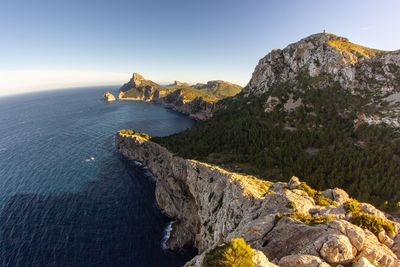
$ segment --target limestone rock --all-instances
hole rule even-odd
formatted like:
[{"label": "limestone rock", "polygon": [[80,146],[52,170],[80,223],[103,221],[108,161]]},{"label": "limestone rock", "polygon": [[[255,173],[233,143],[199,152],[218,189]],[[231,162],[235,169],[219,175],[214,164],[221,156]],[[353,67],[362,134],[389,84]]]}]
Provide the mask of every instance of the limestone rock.
[{"label": "limestone rock", "polygon": [[352,265],[352,267],[375,267],[374,265],[369,262],[369,260],[363,257],[361,257],[357,262]]},{"label": "limestone rock", "polygon": [[346,202],[350,199],[349,195],[344,190],[337,188],[333,189],[329,189],[324,191],[322,191],[322,195],[323,195],[328,198],[341,204],[345,203]]},{"label": "limestone rock", "polygon": [[278,266],[270,262],[269,261],[267,257],[261,251],[253,249],[254,255],[253,257],[254,267],[278,267]]},{"label": "limestone rock", "polygon": [[111,92],[108,91],[104,93],[103,96],[104,100],[108,102],[111,102],[116,100],[114,96]]},{"label": "limestone rock", "polygon": [[294,189],[301,184],[301,183],[298,177],[294,176],[290,179],[290,180],[288,184],[291,189]]},{"label": "limestone rock", "polygon": [[320,258],[316,256],[310,255],[289,255],[280,259],[279,264],[279,266],[284,267],[329,267],[330,265],[325,262]]},{"label": "limestone rock", "polygon": [[350,261],[354,258],[352,246],[347,236],[341,235],[328,235],[326,242],[321,246],[320,253],[323,259],[329,263],[336,264],[341,264],[346,263]]}]

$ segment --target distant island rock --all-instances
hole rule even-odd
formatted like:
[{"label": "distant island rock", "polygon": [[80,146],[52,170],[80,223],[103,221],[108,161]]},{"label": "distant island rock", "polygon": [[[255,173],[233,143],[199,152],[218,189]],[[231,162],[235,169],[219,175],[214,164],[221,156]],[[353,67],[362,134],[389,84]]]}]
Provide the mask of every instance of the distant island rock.
[{"label": "distant island rock", "polygon": [[176,81],[172,84],[166,86],[162,86],[150,80],[145,79],[143,76],[137,73],[133,73],[132,77],[129,82],[125,84],[120,88],[118,98],[120,100],[136,100],[153,102],[162,104],[177,111],[188,115],[199,120],[205,120],[211,117],[218,101],[225,98],[233,96],[241,92],[242,88],[241,86],[220,80],[210,81],[205,84],[198,83],[194,85],[184,82]]},{"label": "distant island rock", "polygon": [[108,91],[103,94],[103,99],[108,102],[111,102],[116,100],[116,99],[112,93]]}]

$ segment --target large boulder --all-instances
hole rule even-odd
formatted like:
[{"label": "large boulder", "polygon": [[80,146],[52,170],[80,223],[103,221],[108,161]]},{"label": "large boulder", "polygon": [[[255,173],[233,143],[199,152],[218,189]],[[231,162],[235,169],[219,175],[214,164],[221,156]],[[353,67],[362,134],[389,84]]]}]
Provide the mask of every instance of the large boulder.
[{"label": "large boulder", "polygon": [[279,266],[284,267],[329,267],[330,265],[325,262],[320,258],[316,256],[310,255],[303,255],[299,254],[301,255],[289,255],[284,257],[280,259],[279,264]]},{"label": "large boulder", "polygon": [[344,264],[350,262],[354,257],[353,249],[350,241],[347,236],[341,235],[329,235],[326,240],[321,247],[320,252],[321,257],[329,263],[334,264]]}]

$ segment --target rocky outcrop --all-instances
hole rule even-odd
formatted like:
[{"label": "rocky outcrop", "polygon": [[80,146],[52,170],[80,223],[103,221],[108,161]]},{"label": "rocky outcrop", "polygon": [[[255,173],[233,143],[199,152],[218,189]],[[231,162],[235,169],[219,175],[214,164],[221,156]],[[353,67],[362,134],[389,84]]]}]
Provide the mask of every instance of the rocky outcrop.
[{"label": "rocky outcrop", "polygon": [[175,80],[173,84],[169,86],[182,87],[188,87],[192,85],[188,83]]},{"label": "rocky outcrop", "polygon": [[103,94],[103,99],[108,102],[111,102],[116,100],[116,99],[112,93],[108,91]]},{"label": "rocky outcrop", "polygon": [[370,263],[380,266],[399,266],[399,224],[386,218],[384,214],[369,204],[361,203],[359,209],[365,214],[369,214],[391,225],[391,228],[382,228],[383,234],[371,233],[376,229],[368,228],[367,224],[354,224],[356,213],[349,211],[347,204],[350,198],[343,190],[333,189],[316,193],[307,187],[294,176],[289,183],[278,182],[273,183],[251,176],[233,173],[212,165],[193,160],[188,160],[175,156],[165,148],[138,135],[129,135],[118,133],[116,137],[116,148],[126,158],[139,161],[146,165],[156,178],[156,197],[159,207],[169,216],[176,219],[167,247],[174,250],[190,245],[196,246],[200,254],[191,263],[200,262],[209,249],[237,237],[242,237],[255,249],[262,252],[270,261],[281,266],[316,266],[343,265],[366,266]]},{"label": "rocky outcrop", "polygon": [[215,110],[217,101],[224,98],[235,95],[241,91],[241,87],[237,85],[222,81],[211,81],[206,84],[197,84],[193,86],[187,83],[176,81],[172,84],[167,86],[162,86],[150,80],[145,79],[141,74],[134,73],[130,81],[121,87],[118,98],[121,100],[136,100],[153,102],[165,105],[167,107],[187,115],[195,119],[201,120],[205,120],[211,117],[214,110]]},{"label": "rocky outcrop", "polygon": [[[282,84],[289,84],[294,90],[304,94],[309,88],[303,86],[300,81],[302,76],[318,79],[328,76],[345,91],[355,95],[362,96],[370,100],[367,106],[371,107],[362,121],[371,125],[384,124],[394,127],[400,127],[400,104],[398,100],[400,89],[400,50],[389,52],[376,50],[351,43],[348,39],[331,34],[322,33],[310,36],[290,45],[283,49],[274,50],[260,60],[249,83],[243,90],[246,94],[260,95],[268,92],[272,88]],[[266,113],[271,111],[282,101],[271,95],[266,104]],[[327,84],[323,84],[319,87],[327,87]],[[301,100],[296,105],[301,106]],[[285,103],[290,101],[284,98]]]}]

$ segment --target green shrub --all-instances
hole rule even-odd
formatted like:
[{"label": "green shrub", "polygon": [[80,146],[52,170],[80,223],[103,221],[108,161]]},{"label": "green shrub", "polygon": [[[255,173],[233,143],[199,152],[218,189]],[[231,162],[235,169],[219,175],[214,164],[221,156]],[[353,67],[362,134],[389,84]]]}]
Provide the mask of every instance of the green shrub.
[{"label": "green shrub", "polygon": [[295,188],[306,192],[310,197],[314,199],[315,203],[320,206],[337,206],[338,204],[338,203],[322,195],[321,192],[317,191],[313,189],[304,182],[303,182]]},{"label": "green shrub", "polygon": [[299,221],[300,221],[308,225],[323,224],[324,224],[334,219],[334,217],[330,215],[317,215],[311,216],[313,215],[306,213],[308,214],[298,212],[294,212],[296,213],[293,213],[286,216]]},{"label": "green shrub", "polygon": [[362,228],[370,230],[370,231],[376,235],[378,235],[381,231],[385,230],[385,231],[388,235],[392,235],[396,233],[396,228],[394,224],[388,220],[384,218],[377,217],[373,215],[365,213],[358,213],[352,218],[351,222],[356,225]]},{"label": "green shrub", "polygon": [[151,137],[149,134],[145,133],[138,132],[135,134],[141,137],[146,139],[150,139]]},{"label": "green shrub", "polygon": [[359,213],[361,211],[361,207],[359,202],[358,201],[354,199],[350,199],[344,204],[344,208],[347,214],[348,213]]},{"label": "green shrub", "polygon": [[296,189],[298,189],[306,192],[310,197],[314,198],[315,194],[315,190],[313,189],[304,182],[301,183],[301,184],[296,187]]},{"label": "green shrub", "polygon": [[126,135],[136,135],[149,140],[152,137],[146,133],[138,132],[135,131],[131,129],[122,129],[118,132],[121,134]]},{"label": "green shrub", "polygon": [[304,223],[305,224],[309,225],[324,224],[335,219],[332,215],[313,215],[306,213],[301,213],[297,211],[289,214],[277,214],[275,217],[276,220],[279,220],[284,217],[292,218],[293,219]]},{"label": "green shrub", "polygon": [[242,238],[236,238],[225,244],[216,248],[210,252],[205,256],[205,262],[204,266],[217,267],[254,267],[253,257],[254,253],[250,246],[246,244],[245,240]]},{"label": "green shrub", "polygon": [[134,130],[130,129],[122,129],[118,132],[120,132],[120,134],[129,135],[134,135],[136,132]]}]

